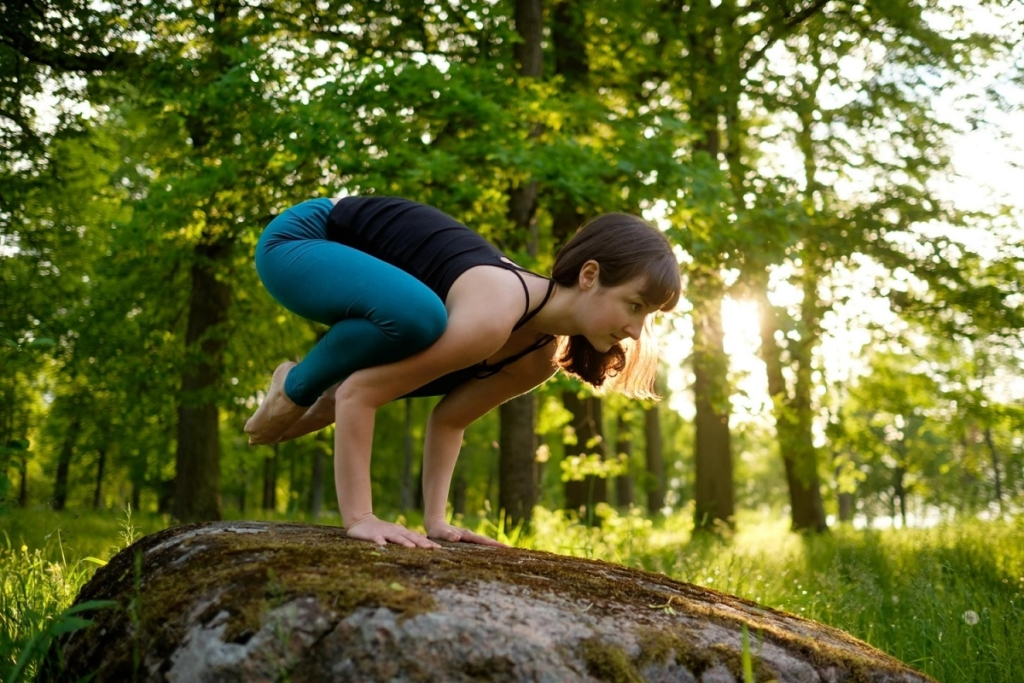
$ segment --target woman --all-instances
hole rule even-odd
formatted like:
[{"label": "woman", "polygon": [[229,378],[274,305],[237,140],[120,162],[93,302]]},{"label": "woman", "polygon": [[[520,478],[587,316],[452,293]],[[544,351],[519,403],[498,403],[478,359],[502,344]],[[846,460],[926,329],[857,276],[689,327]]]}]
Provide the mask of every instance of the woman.
[{"label": "woman", "polygon": [[[597,387],[611,388],[633,396],[650,396],[657,358],[643,341],[646,317],[654,311],[673,309],[680,295],[679,267],[665,237],[639,217],[611,213],[589,222],[558,252],[550,280],[518,267],[478,234],[436,209],[400,198],[367,196],[308,200],[277,216],[262,234],[256,252],[256,268],[269,293],[290,311],[332,327],[300,363],[285,362],[275,370],[267,395],[244,429],[254,445],[291,439],[335,422],[335,477],[340,511],[349,537],[412,547],[439,547],[429,538],[497,545],[495,541],[449,524],[444,519],[451,478],[466,426],[496,406],[541,384],[559,368]],[[430,416],[425,436],[423,474],[426,537],[375,517],[371,509],[370,460],[375,411],[384,404],[401,397],[444,395]]]}]

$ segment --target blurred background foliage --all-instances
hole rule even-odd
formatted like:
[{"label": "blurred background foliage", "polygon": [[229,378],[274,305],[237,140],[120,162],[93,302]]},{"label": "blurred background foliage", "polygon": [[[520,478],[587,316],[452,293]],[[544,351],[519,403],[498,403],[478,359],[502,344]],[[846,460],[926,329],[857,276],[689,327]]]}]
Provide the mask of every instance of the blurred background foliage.
[{"label": "blurred background foliage", "polygon": [[[251,262],[261,228],[289,205],[308,198],[370,192],[399,195],[438,206],[495,242],[524,265],[545,272],[560,244],[586,219],[608,210],[644,213],[676,244],[686,287],[682,306],[656,323],[666,359],[660,405],[591,396],[573,381],[558,377],[525,399],[526,428],[495,410],[469,429],[451,492],[455,514],[527,521],[535,504],[600,524],[600,503],[652,517],[683,511],[698,529],[732,529],[739,510],[763,512],[799,530],[822,531],[839,521],[918,523],[946,516],[1017,514],[1024,500],[1024,417],[1021,406],[1021,208],[994,200],[979,209],[949,190],[952,141],[970,131],[998,131],[1020,82],[1020,15],[1004,3],[904,0],[715,1],[473,0],[420,2],[305,0],[106,2],[31,0],[0,8],[0,493],[3,507],[131,508],[181,522],[284,511],[326,520],[335,514],[329,432],[273,447],[249,448],[241,430],[278,362],[301,356],[323,330],[279,308],[262,290]],[[415,399],[382,408],[374,448],[373,495],[381,515],[416,515],[421,437],[432,399]],[[532,470],[533,488],[515,489],[501,460]],[[757,341],[745,366],[728,342],[746,331]]]}]

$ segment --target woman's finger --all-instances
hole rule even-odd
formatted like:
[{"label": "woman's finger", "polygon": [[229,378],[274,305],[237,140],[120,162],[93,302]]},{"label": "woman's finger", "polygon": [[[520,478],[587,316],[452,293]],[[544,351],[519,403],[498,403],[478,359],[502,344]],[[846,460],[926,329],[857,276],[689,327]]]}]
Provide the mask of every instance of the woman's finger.
[{"label": "woman's finger", "polygon": [[507,545],[496,540],[488,537],[470,532],[463,536],[464,541],[495,547],[508,547]]},{"label": "woman's finger", "polygon": [[396,534],[388,539],[392,542],[401,545],[405,547],[416,547],[416,543],[410,539],[402,535]]},{"label": "woman's finger", "polygon": [[451,540],[491,546],[494,547],[507,547],[506,545],[488,537],[472,532],[466,529],[457,528],[453,528],[457,537]]},{"label": "woman's finger", "polygon": [[401,537],[403,545],[407,545],[407,547],[439,548],[440,546],[423,536],[407,530],[403,529],[404,533]]}]

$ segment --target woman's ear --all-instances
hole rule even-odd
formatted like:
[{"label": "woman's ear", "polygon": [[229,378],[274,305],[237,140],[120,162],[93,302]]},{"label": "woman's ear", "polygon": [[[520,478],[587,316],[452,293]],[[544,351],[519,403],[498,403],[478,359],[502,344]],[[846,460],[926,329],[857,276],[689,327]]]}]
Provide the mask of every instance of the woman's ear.
[{"label": "woman's ear", "polygon": [[599,284],[599,272],[600,268],[598,262],[592,259],[585,262],[581,268],[578,279],[578,283],[581,290],[585,291],[591,289]]}]

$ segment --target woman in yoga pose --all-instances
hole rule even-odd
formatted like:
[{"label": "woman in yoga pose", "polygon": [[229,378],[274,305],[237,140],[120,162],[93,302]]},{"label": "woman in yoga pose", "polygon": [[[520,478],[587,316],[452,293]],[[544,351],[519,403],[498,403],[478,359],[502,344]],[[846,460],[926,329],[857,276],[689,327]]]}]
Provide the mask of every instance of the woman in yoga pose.
[{"label": "woman in yoga pose", "polygon": [[[590,384],[634,396],[651,396],[658,358],[644,330],[649,313],[673,309],[680,295],[679,267],[665,236],[640,218],[624,214],[606,214],[584,225],[558,253],[549,279],[517,266],[480,235],[435,208],[395,197],[364,196],[308,200],[282,213],[264,230],[256,250],[256,268],[267,290],[283,307],[331,327],[300,363],[284,362],[274,371],[268,393],[245,427],[251,444],[269,444],[294,438],[335,423],[335,478],[340,512],[349,537],[384,543],[437,548],[431,538],[497,545],[496,541],[446,523],[445,515],[449,486],[466,427],[494,407],[541,384],[560,368]],[[429,417],[424,444],[423,483],[427,537],[374,517],[371,502],[370,459],[376,409],[389,402],[406,396],[443,396]]]}]

